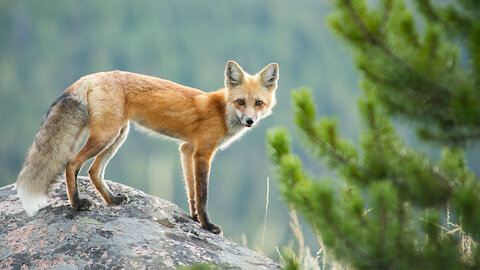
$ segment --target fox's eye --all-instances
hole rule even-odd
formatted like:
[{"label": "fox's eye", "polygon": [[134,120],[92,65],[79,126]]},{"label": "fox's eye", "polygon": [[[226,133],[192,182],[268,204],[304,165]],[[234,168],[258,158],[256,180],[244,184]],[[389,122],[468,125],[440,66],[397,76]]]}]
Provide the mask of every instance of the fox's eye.
[{"label": "fox's eye", "polygon": [[238,105],[242,106],[245,105],[245,101],[241,99],[240,99],[238,100],[237,101]]},{"label": "fox's eye", "polygon": [[258,99],[255,103],[256,106],[262,106],[264,102],[259,100]]}]

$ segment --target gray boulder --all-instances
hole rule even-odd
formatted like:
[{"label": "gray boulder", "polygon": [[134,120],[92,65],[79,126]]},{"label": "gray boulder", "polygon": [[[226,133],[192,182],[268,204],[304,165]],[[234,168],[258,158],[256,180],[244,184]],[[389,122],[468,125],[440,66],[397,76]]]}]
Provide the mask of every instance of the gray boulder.
[{"label": "gray boulder", "polygon": [[15,183],[0,189],[0,269],[174,269],[180,266],[201,263],[209,263],[217,265],[224,269],[279,269],[278,263],[238,244],[203,229],[175,204],[147,194],[128,186],[113,182],[107,181],[114,194],[123,192],[129,196],[130,203],[118,206],[110,206],[105,204],[87,177],[80,177],[78,183],[80,195],[90,199],[95,203],[95,208],[90,211],[78,212],[69,206],[63,179],[57,183],[50,194],[49,205],[40,210],[35,217],[27,217],[17,197]]}]

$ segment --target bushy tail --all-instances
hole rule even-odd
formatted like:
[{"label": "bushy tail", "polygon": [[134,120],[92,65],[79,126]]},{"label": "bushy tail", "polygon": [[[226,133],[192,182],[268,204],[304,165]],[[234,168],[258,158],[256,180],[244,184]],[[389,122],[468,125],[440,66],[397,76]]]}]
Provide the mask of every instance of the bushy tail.
[{"label": "bushy tail", "polygon": [[18,176],[17,183],[18,195],[28,215],[32,216],[36,214],[38,210],[46,204],[49,190],[59,175],[63,173],[67,163],[71,158],[83,138],[82,134],[85,130],[88,122],[88,111],[86,101],[71,93],[66,92],[54,102],[46,114],[36,135],[33,143],[28,152],[22,169]]}]

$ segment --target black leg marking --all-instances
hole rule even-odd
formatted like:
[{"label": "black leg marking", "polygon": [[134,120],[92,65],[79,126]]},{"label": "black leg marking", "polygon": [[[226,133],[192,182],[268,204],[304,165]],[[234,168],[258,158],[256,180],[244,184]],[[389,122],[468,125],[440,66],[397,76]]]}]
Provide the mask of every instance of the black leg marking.
[{"label": "black leg marking", "polygon": [[79,169],[78,168],[75,172],[75,186],[74,193],[73,197],[74,203],[76,206],[76,210],[80,211],[84,211],[91,210],[93,207],[93,203],[87,199],[86,198],[80,199],[79,196],[77,185],[77,178],[79,171]]},{"label": "black leg marking", "polygon": [[219,234],[222,235],[223,233],[222,228],[212,223],[208,223],[208,224],[205,225],[207,226],[201,226],[205,229],[215,234]]},{"label": "black leg marking", "polygon": [[77,178],[79,171],[79,169],[77,169],[74,176],[75,182],[73,196],[74,205],[76,205],[78,207],[80,199],[79,200],[79,195],[77,185]]},{"label": "black leg marking", "polygon": [[208,182],[206,181],[205,180],[203,184],[202,182],[201,193],[199,197],[200,206],[199,209],[202,209],[197,213],[201,215],[202,215],[203,219],[205,222],[206,223],[210,223],[210,219],[208,213],[207,207],[208,199]]},{"label": "black leg marking", "polygon": [[194,221],[199,222],[198,216],[197,213],[195,206],[195,201],[193,198],[191,201],[190,199],[190,204],[191,216]]},{"label": "black leg marking", "polygon": [[93,203],[87,199],[85,198],[81,199],[80,199],[76,209],[79,211],[87,211],[92,209],[93,207]]},{"label": "black leg marking", "polygon": [[198,206],[197,211],[203,228],[212,232],[216,234],[222,234],[222,229],[218,226],[210,222],[210,220],[207,209],[208,195],[209,168],[209,163],[200,164],[196,163],[196,192],[200,192],[200,194],[195,194],[197,195],[196,199],[198,200]]}]

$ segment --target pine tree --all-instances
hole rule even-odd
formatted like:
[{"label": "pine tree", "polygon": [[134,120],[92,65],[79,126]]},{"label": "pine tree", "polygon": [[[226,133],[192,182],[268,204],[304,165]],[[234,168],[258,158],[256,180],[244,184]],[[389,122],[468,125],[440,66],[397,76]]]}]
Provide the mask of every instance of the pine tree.
[{"label": "pine tree", "polygon": [[[478,178],[468,169],[463,149],[480,141],[480,0],[456,0],[443,5],[434,4],[429,0],[415,0],[413,8],[419,12],[414,16],[403,0],[381,0],[374,7],[365,0],[334,0],[335,13],[329,19],[329,25],[353,50],[357,67],[361,71],[363,95],[358,102],[364,124],[358,145],[340,138],[335,119],[318,118],[310,90],[302,89],[293,92],[295,119],[305,146],[312,154],[336,172],[336,177],[314,177],[305,170],[299,157],[292,153],[290,137],[284,128],[271,129],[267,135],[267,147],[275,164],[281,191],[288,204],[298,211],[320,237],[332,256],[345,265],[358,269],[480,269],[480,249],[477,245],[480,240],[480,186]],[[436,161],[418,150],[410,148],[395,131],[389,117],[402,119],[414,126],[420,139],[442,149],[441,157]]]}]

